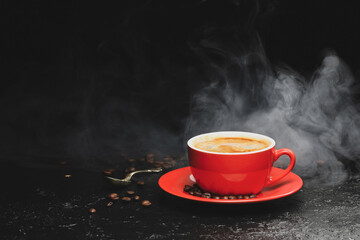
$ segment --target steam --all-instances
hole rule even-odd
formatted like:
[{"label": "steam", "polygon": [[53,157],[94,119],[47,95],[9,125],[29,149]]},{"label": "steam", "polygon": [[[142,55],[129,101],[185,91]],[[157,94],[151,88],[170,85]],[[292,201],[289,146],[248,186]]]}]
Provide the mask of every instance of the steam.
[{"label": "steam", "polygon": [[[257,48],[251,48],[246,52],[237,51],[238,56],[229,50],[210,43],[198,51],[202,53],[209,50],[219,52],[225,61],[220,60],[221,64],[207,60],[214,76],[208,86],[202,89],[195,95],[192,103],[191,112],[186,128],[186,137],[206,132],[228,130],[250,131],[267,135],[275,139],[277,143],[277,148],[289,148],[293,150],[298,158],[294,171],[305,178],[309,178],[308,183],[333,184],[339,183],[346,179],[347,173],[339,159],[360,159],[360,114],[351,98],[351,90],[353,86],[354,79],[349,69],[343,61],[334,53],[328,53],[324,58],[320,66],[309,80],[284,65],[273,72],[258,41]],[[280,158],[277,164],[286,165],[286,158]]]}]

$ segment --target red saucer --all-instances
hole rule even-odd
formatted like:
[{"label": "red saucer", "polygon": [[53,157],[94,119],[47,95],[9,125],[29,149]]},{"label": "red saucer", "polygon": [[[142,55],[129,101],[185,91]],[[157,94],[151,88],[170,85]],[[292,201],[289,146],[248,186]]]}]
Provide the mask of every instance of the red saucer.
[{"label": "red saucer", "polygon": [[[159,186],[165,191],[173,195],[184,198],[192,200],[212,203],[235,204],[257,202],[267,201],[276,199],[284,197],[293,194],[302,188],[303,182],[301,178],[297,175],[291,172],[283,178],[275,183],[264,187],[260,194],[259,193],[257,198],[247,199],[235,199],[231,200],[219,199],[211,199],[194,196],[187,193],[183,191],[185,185],[191,185],[195,183],[195,181],[192,175],[189,167],[185,167],[178,169],[174,170],[163,175],[159,180]],[[283,169],[273,167],[270,175],[277,175],[284,171]]]}]

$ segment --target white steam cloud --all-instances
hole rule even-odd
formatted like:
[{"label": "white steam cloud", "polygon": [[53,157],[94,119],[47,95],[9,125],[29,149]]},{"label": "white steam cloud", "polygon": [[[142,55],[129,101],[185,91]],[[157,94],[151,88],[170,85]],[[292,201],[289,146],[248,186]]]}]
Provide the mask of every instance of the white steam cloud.
[{"label": "white steam cloud", "polygon": [[[231,130],[250,131],[267,135],[275,139],[277,143],[277,148],[289,148],[293,150],[298,158],[294,171],[304,178],[308,178],[307,183],[327,184],[337,184],[346,179],[347,173],[338,158],[359,159],[360,155],[360,113],[351,99],[351,92],[354,83],[354,79],[349,69],[343,61],[333,53],[329,53],[323,60],[321,65],[311,79],[307,79],[288,68],[278,69],[276,73],[272,72],[270,65],[260,51],[231,59],[231,65],[218,65],[214,68],[217,77],[206,87],[198,92],[194,97],[190,116],[187,125],[186,133],[187,137],[206,132],[225,130]],[[287,164],[286,158],[281,158],[278,163]],[[233,73],[239,70],[239,74]]]}]

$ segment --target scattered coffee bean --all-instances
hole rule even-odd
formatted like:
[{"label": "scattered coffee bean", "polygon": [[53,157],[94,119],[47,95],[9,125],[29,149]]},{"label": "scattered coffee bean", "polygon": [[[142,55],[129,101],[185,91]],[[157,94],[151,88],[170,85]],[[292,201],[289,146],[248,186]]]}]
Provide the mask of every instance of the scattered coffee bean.
[{"label": "scattered coffee bean", "polygon": [[68,163],[65,161],[60,161],[59,164],[62,165],[66,165]]},{"label": "scattered coffee bean", "polygon": [[173,158],[168,156],[169,157],[165,157],[162,159],[166,162],[170,162],[174,160]]},{"label": "scattered coffee bean", "polygon": [[247,195],[243,196],[243,199],[247,199],[251,198]]},{"label": "scattered coffee bean", "polygon": [[137,185],[142,186],[145,184],[144,181],[139,181],[138,180]]},{"label": "scattered coffee bean", "polygon": [[113,173],[111,171],[105,170],[103,172],[104,175],[111,175]]},{"label": "scattered coffee bean", "polygon": [[94,208],[90,208],[89,211],[91,213],[96,213],[96,209]]},{"label": "scattered coffee bean", "polygon": [[163,165],[165,163],[161,161],[155,161],[154,163],[159,165]]},{"label": "scattered coffee bean", "polygon": [[145,158],[141,157],[143,158],[139,158],[139,161],[144,162],[145,160]]},{"label": "scattered coffee bean", "polygon": [[131,200],[131,198],[129,197],[122,197],[122,199],[121,197],[122,201],[126,202],[130,202]]},{"label": "scattered coffee bean", "polygon": [[136,201],[140,200],[140,197],[137,195],[136,195],[132,198]]},{"label": "scattered coffee bean", "polygon": [[227,199],[236,199],[236,197],[231,195],[227,197],[229,198]]},{"label": "scattered coffee bean", "polygon": [[145,158],[147,162],[152,163],[154,163],[155,155],[153,153],[150,153],[146,154]]},{"label": "scattered coffee bean", "polygon": [[252,198],[257,198],[257,195],[253,194],[248,197]]},{"label": "scattered coffee bean", "polygon": [[111,168],[110,168],[106,170],[112,173],[116,171],[115,169]]},{"label": "scattered coffee bean", "polygon": [[151,204],[152,203],[148,200],[144,200],[144,202],[143,200],[141,204],[144,206],[150,206]]},{"label": "scattered coffee bean", "polygon": [[128,162],[130,163],[134,163],[135,161],[135,159],[131,158],[127,160],[129,161]]},{"label": "scattered coffee bean", "polygon": [[168,169],[172,167],[172,165],[167,163],[164,163],[162,166],[166,169]]},{"label": "scattered coffee bean", "polygon": [[111,199],[114,200],[119,200],[119,197],[117,193],[111,193],[107,196]]},{"label": "scattered coffee bean", "polygon": [[113,202],[111,201],[107,203],[106,206],[109,207],[113,205]]},{"label": "scattered coffee bean", "polygon": [[133,195],[135,192],[131,190],[127,190],[129,191],[126,191],[128,195]]},{"label": "scattered coffee bean", "polygon": [[126,172],[124,173],[129,173],[134,171],[137,170],[133,167],[129,167],[124,170]]}]

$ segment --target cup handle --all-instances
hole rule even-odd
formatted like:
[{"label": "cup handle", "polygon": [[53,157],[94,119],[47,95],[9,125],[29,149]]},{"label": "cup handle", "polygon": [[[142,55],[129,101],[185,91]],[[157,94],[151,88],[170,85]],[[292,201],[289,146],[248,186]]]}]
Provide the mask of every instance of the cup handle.
[{"label": "cup handle", "polygon": [[280,174],[276,176],[272,177],[269,178],[266,184],[267,185],[271,184],[279,180],[284,177],[288,174],[290,173],[294,166],[296,161],[296,158],[294,152],[291,150],[286,148],[282,148],[284,149],[275,150],[274,155],[274,162],[276,162],[278,158],[282,155],[286,155],[289,156],[290,160],[290,163],[288,167]]}]

